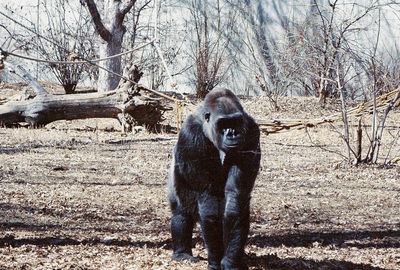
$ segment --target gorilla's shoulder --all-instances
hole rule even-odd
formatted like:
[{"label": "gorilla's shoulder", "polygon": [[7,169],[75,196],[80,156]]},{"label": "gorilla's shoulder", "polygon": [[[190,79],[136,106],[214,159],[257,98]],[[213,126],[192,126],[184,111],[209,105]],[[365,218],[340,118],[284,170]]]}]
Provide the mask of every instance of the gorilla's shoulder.
[{"label": "gorilla's shoulder", "polygon": [[193,113],[188,116],[183,124],[182,128],[179,134],[177,147],[186,152],[190,150],[192,152],[198,154],[203,152],[207,152],[206,148],[207,149],[212,145],[211,143],[204,134],[203,129],[203,124],[200,118],[197,113]]},{"label": "gorilla's shoulder", "polygon": [[195,136],[201,134],[199,133],[203,133],[202,121],[201,120],[197,114],[190,114],[186,119],[183,124],[182,129],[180,133],[184,135],[188,135],[190,134]]},{"label": "gorilla's shoulder", "polygon": [[179,134],[179,139],[187,139],[191,140],[198,137],[203,136],[203,131],[202,122],[200,118],[199,118],[197,114],[190,114],[186,119],[183,124],[182,128]]},{"label": "gorilla's shoulder", "polygon": [[260,135],[260,129],[258,124],[253,117],[252,117],[246,113],[247,121],[247,132],[246,141],[247,147],[254,148],[257,146],[255,145],[259,145]]},{"label": "gorilla's shoulder", "polygon": [[245,113],[248,120],[249,129],[259,133],[260,132],[258,123],[256,121],[253,117],[246,113]]}]

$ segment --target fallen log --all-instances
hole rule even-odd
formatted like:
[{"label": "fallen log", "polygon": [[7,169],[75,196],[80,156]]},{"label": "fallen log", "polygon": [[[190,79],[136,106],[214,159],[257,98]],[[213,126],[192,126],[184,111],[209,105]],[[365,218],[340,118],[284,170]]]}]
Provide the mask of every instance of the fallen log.
[{"label": "fallen log", "polygon": [[172,109],[164,100],[153,95],[147,95],[143,94],[146,87],[137,84],[142,74],[135,65],[130,65],[124,68],[124,77],[131,80],[122,79],[117,89],[108,92],[79,94],[59,95],[54,95],[48,92],[28,74],[21,65],[14,65],[5,61],[5,66],[10,72],[14,73],[27,81],[36,94],[33,96],[27,96],[24,100],[14,101],[9,101],[0,105],[0,123],[4,126],[15,126],[21,123],[26,123],[30,126],[34,127],[47,124],[59,120],[69,120],[93,118],[111,118],[118,119],[122,126],[124,131],[131,131],[133,126],[142,125],[151,130],[155,130],[163,119],[164,112]]}]

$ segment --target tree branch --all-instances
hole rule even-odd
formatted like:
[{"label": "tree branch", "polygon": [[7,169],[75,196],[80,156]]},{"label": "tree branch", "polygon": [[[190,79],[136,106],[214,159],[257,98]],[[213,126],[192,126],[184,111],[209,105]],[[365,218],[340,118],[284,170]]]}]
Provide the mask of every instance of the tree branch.
[{"label": "tree branch", "polygon": [[124,17],[132,8],[135,5],[136,1],[137,0],[131,0],[129,1],[123,5],[121,9],[120,10],[121,15]]},{"label": "tree branch", "polygon": [[28,83],[32,88],[38,97],[39,96],[43,96],[49,94],[21,65],[15,65],[9,62],[4,62],[5,66],[10,72],[15,74],[20,77]]},{"label": "tree branch", "polygon": [[112,36],[109,30],[105,27],[103,23],[95,2],[93,1],[95,0],[84,0],[87,5],[89,12],[90,13],[94,23],[96,31],[101,37],[104,41],[110,41],[112,37]]}]

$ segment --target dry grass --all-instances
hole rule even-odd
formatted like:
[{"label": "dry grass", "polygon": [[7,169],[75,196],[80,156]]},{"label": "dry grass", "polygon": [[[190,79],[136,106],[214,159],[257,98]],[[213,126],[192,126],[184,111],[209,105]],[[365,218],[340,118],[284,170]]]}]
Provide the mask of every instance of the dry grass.
[{"label": "dry grass", "polygon": [[[70,122],[57,122],[44,129],[0,129],[0,269],[206,269],[206,260],[195,264],[177,263],[170,260],[171,246],[168,226],[170,213],[166,199],[165,182],[171,151],[176,139],[176,135],[139,133],[125,136],[118,132],[104,132],[103,127],[114,126],[118,128],[117,123],[111,120],[89,120]],[[355,167],[344,165],[341,156],[331,152],[343,153],[342,144],[332,127],[324,126],[307,131],[299,130],[262,137],[262,165],[252,199],[251,230],[247,250],[250,269],[400,269],[400,167],[361,166]],[[245,100],[245,106],[258,118],[277,117],[282,118],[318,116],[335,111],[335,107],[319,110],[314,99],[286,99],[282,101],[282,111],[272,114],[262,99]],[[197,228],[194,255],[207,258]],[[399,155],[400,143],[399,138],[391,156]],[[400,123],[400,115],[398,111],[391,119],[391,123]],[[392,141],[391,135],[386,133],[386,142]],[[83,130],[88,126],[95,129],[91,131]]]}]

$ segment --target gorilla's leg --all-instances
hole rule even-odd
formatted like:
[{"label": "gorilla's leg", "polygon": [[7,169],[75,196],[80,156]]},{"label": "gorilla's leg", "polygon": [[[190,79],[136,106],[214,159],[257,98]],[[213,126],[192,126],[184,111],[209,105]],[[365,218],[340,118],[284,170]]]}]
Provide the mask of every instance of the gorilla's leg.
[{"label": "gorilla's leg", "polygon": [[221,263],[223,270],[236,270],[241,270],[248,269],[243,259],[244,255],[244,248],[246,243],[249,230],[249,208],[245,207],[248,209],[243,209],[239,212],[233,211],[235,212],[227,211],[225,214],[223,223],[224,237],[223,235],[224,241],[225,251],[223,259]]},{"label": "gorilla's leg", "polygon": [[198,205],[200,222],[205,243],[208,254],[208,269],[213,270],[217,270],[221,269],[221,262],[223,255],[223,234],[222,229],[223,205],[224,203],[222,198],[218,198],[209,194],[206,192],[199,198]]},{"label": "gorilla's leg", "polygon": [[[221,263],[222,269],[237,270],[248,269],[243,259],[244,255],[244,249],[247,239],[249,230],[250,194],[252,187],[252,183],[247,177],[243,177],[243,173],[237,168],[232,168],[229,174],[225,189],[225,199],[226,199],[223,223],[223,238],[225,250],[224,256]],[[245,179],[248,183],[244,182]]]},{"label": "gorilla's leg", "polygon": [[173,259],[178,260],[184,260],[197,261],[198,259],[192,256],[192,233],[195,221],[189,215],[177,214],[172,216],[171,223],[171,231],[173,242]]},{"label": "gorilla's leg", "polygon": [[171,224],[171,232],[173,243],[173,253],[172,258],[179,261],[181,260],[198,261],[198,259],[192,256],[192,238],[193,228],[195,224],[195,220],[192,214],[183,211],[182,206],[178,205],[175,199],[170,201],[172,213]]}]

